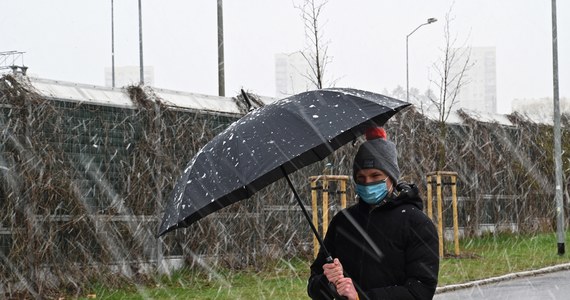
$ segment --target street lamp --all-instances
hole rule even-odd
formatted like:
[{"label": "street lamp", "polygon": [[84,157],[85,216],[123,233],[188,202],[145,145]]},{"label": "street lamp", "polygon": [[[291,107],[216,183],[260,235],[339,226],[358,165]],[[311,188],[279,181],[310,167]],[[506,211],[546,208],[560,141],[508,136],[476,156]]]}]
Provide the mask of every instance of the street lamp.
[{"label": "street lamp", "polygon": [[115,67],[114,38],[114,4],[113,0],[111,0],[111,48],[112,64],[112,68],[111,66],[112,72],[112,88],[115,88]]},{"label": "street lamp", "polygon": [[139,57],[140,61],[139,65],[140,75],[140,85],[144,85],[144,73],[143,52],[143,44],[142,23],[142,17],[141,0],[138,0],[138,4],[139,24]]},{"label": "street lamp", "polygon": [[565,255],[565,231],[563,191],[562,150],[561,141],[561,122],[559,98],[558,54],[557,31],[557,23],[556,0],[552,0],[551,4],[552,16],[552,38],[553,60],[553,92],[554,114],[554,124],[553,128],[554,134],[554,142],[555,182],[556,186],[555,195],[556,208],[557,226],[558,255]]},{"label": "street lamp", "polygon": [[406,36],[406,101],[409,102],[409,77],[408,58],[408,40],[411,35],[421,27],[425,25],[427,25],[435,22],[438,20],[435,18],[428,18],[426,23],[424,23],[415,28],[413,31]]}]

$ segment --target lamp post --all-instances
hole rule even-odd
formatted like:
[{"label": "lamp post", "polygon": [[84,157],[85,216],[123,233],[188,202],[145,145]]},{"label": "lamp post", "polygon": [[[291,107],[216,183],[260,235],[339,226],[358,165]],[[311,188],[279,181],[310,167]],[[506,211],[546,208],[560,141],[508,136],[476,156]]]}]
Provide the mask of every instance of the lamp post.
[{"label": "lamp post", "polygon": [[218,86],[219,90],[218,95],[221,96],[225,96],[225,85],[224,50],[223,27],[223,0],[217,0],[217,10],[218,32]]},{"label": "lamp post", "polygon": [[411,35],[421,27],[425,25],[427,25],[435,22],[438,20],[435,18],[428,18],[426,22],[426,23],[421,24],[406,36],[406,101],[409,102],[409,76],[408,57],[408,40]]},{"label": "lamp post", "polygon": [[115,88],[115,62],[114,43],[114,4],[113,0],[111,0],[111,47],[112,65],[111,70],[112,68],[112,88]]},{"label": "lamp post", "polygon": [[138,4],[139,24],[139,55],[140,61],[139,65],[140,73],[140,85],[144,85],[144,74],[143,53],[143,44],[142,23],[142,17],[141,0],[138,0]]},{"label": "lamp post", "polygon": [[555,193],[557,228],[557,241],[558,255],[562,255],[565,254],[565,231],[563,189],[562,153],[561,138],[561,122],[559,98],[558,58],[557,25],[556,0],[551,0],[552,20],[552,40],[553,62],[553,88],[554,118],[554,127],[553,125],[554,137],[555,187]]}]

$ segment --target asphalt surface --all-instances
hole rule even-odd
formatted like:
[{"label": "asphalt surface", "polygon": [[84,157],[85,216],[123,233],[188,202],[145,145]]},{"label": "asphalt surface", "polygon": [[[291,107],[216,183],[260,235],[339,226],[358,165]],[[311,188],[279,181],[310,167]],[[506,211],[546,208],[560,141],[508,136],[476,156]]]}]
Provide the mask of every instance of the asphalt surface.
[{"label": "asphalt surface", "polygon": [[530,300],[561,299],[570,300],[570,270],[562,270],[553,272],[527,276],[511,279],[500,280],[495,282],[483,284],[474,284],[469,287],[444,292],[436,294],[434,299],[439,300],[447,300],[458,299],[462,300],[481,299],[485,299],[492,300],[496,299],[505,300]]}]

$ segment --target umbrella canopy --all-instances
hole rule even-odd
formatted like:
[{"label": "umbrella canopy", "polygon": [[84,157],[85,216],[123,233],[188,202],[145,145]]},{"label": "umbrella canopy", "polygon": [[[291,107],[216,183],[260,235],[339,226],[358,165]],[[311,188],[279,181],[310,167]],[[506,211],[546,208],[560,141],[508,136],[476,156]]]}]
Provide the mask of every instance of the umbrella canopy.
[{"label": "umbrella canopy", "polygon": [[186,227],[207,215],[240,200],[248,198],[264,187],[301,168],[323,159],[340,147],[362,135],[368,126],[382,126],[390,117],[409,104],[405,102],[379,94],[353,89],[331,88],[301,93],[272,103],[252,111],[234,123],[204,146],[194,157],[185,169],[169,198],[159,230],[159,236],[177,228]]}]

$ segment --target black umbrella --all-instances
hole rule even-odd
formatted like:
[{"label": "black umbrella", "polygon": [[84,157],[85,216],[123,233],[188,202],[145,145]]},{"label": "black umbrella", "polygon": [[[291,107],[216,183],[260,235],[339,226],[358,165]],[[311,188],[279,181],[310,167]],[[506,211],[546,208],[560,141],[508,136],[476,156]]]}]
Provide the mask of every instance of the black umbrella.
[{"label": "black umbrella", "polygon": [[288,177],[290,173],[323,159],[340,147],[362,135],[369,126],[381,126],[397,112],[410,104],[399,100],[375,93],[352,89],[331,88],[301,93],[272,103],[252,111],[234,123],[204,146],[193,158],[176,184],[167,205],[159,230],[159,236],[178,228],[186,227],[209,214],[240,200],[248,198],[261,189],[281,178],[286,178],[313,231],[317,237],[324,251],[328,254],[319,235],[292,184]]}]

